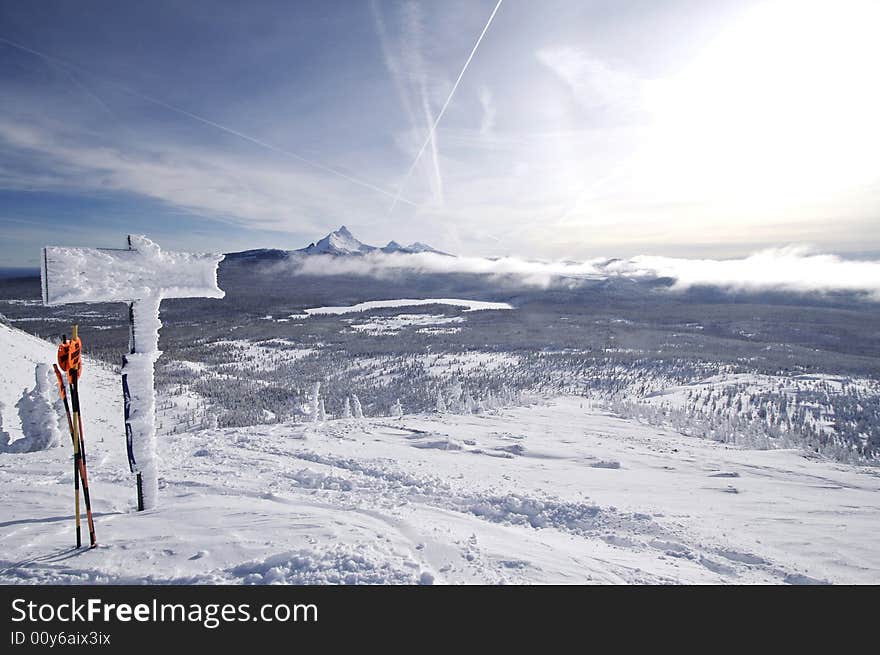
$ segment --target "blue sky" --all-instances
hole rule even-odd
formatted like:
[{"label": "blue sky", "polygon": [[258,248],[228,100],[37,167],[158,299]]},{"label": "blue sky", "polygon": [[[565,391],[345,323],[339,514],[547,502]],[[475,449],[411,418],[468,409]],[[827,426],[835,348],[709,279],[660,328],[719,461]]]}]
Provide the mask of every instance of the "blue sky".
[{"label": "blue sky", "polygon": [[[834,2],[504,0],[451,99],[450,92],[497,0],[280,2],[0,2],[0,72],[0,266],[34,265],[42,244],[117,246],[128,232],[146,233],[166,247],[229,251],[255,247],[301,247],[343,223],[368,243],[424,241],[454,253],[569,258],[609,255],[734,256],[765,247],[801,242],[837,252],[880,250],[880,95],[871,71],[880,54],[871,26],[879,14],[873,2]],[[433,134],[430,128],[448,99],[448,107]]]}]

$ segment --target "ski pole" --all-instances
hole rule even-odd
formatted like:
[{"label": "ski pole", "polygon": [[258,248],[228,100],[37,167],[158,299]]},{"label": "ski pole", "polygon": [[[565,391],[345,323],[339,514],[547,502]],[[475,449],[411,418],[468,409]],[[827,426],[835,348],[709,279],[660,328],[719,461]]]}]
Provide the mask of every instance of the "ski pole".
[{"label": "ski pole", "polygon": [[77,369],[72,369],[71,376],[71,382],[73,406],[73,411],[75,419],[74,427],[79,443],[79,448],[80,476],[82,480],[83,491],[90,537],[90,547],[93,548],[97,546],[96,536],[91,507],[89,485],[87,471],[84,441],[82,430],[82,419],[79,406],[78,385],[77,379],[78,373]]},{"label": "ski pole", "polygon": [[68,401],[61,371],[59,369],[57,364],[53,364],[53,368],[55,372],[61,398],[64,406],[71,438],[73,439],[74,433],[70,409]]},{"label": "ski pole", "polygon": [[[76,547],[81,548],[80,490],[80,462],[79,445],[73,420],[71,419],[69,407],[62,379],[57,366],[55,366],[56,373],[59,377],[59,386],[67,415],[73,448],[75,507]],[[66,371],[69,367],[69,344],[65,335],[62,340],[58,350],[58,362],[61,368]]]},{"label": "ski pole", "polygon": [[69,358],[70,363],[68,373],[71,389],[74,429],[78,446],[81,477],[90,537],[90,547],[95,548],[97,544],[91,507],[85,452],[78,388],[78,379],[81,368],[81,355],[82,345],[78,335],[78,326],[74,324],[72,335]]}]

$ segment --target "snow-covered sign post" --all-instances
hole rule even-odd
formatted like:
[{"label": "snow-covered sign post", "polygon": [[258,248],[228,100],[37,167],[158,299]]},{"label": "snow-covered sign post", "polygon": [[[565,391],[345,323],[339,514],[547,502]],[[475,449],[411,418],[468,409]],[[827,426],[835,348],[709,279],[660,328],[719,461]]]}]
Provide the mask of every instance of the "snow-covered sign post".
[{"label": "snow-covered sign post", "polygon": [[217,286],[217,268],[224,255],[211,253],[199,254],[163,251],[146,236],[128,236],[128,249],[102,249],[47,247],[43,249],[42,268],[42,291],[44,304],[128,302],[129,328],[129,354],[123,357],[122,381],[125,398],[125,427],[130,469],[137,475],[138,509],[154,508],[158,501],[158,474],[156,458],[154,364],[161,353],[158,349],[159,311],[161,299],[198,297],[221,298],[226,294]]}]

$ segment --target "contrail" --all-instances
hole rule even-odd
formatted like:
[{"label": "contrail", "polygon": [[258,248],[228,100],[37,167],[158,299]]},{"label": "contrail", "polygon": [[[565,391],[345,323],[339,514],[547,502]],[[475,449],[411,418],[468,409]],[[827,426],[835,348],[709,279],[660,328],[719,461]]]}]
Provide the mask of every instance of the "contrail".
[{"label": "contrail", "polygon": [[401,200],[407,204],[418,206],[414,202],[400,197],[400,191],[396,194],[305,157],[293,152],[284,150],[266,142],[183,109],[171,105],[163,101],[139,92],[111,79],[97,75],[80,66],[25,46],[0,36],[0,41],[18,49],[70,69],[98,78],[128,94],[148,102],[238,137],[276,153],[296,160],[314,168],[341,178],[352,183],[393,198],[395,203]]},{"label": "contrail", "polygon": [[[430,143],[432,160],[434,171],[434,188],[435,196],[442,201],[443,193],[443,184],[439,161],[439,157],[436,138],[432,138]],[[421,83],[421,90],[423,109],[427,123],[432,124],[432,117],[424,81]]]},{"label": "contrail", "polygon": [[422,145],[401,184],[389,210],[389,214],[393,211],[399,201],[402,200],[401,195],[409,178],[419,161],[427,146],[434,138],[436,129],[455,93],[484,36],[488,30],[503,0],[498,0],[485,26],[480,34],[443,106],[437,116],[429,132],[428,136]]}]

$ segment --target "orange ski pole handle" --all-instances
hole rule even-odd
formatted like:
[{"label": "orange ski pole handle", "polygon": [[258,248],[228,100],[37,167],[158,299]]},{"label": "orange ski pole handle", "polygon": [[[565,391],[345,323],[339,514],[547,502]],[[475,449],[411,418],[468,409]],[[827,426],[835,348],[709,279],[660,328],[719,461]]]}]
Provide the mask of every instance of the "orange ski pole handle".
[{"label": "orange ski pole handle", "polygon": [[71,436],[73,436],[74,432],[72,420],[63,377],[63,376],[57,364],[53,364],[53,368],[57,379],[60,395],[64,405],[69,429]]},{"label": "orange ski pole handle", "polygon": [[69,368],[69,353],[70,347],[65,334],[62,338],[62,341],[59,345],[57,353],[57,368],[63,371],[67,372]]},{"label": "orange ski pole handle", "polygon": [[77,371],[77,378],[81,378],[82,370],[82,363],[81,359],[82,351],[82,343],[78,335],[78,325],[74,325],[72,329],[72,337],[67,343],[67,371],[69,380],[73,382],[72,371]]},{"label": "orange ski pole handle", "polygon": [[[57,359],[58,367],[63,371],[67,372],[69,378],[71,370],[78,370],[80,373],[79,377],[81,377],[82,369],[82,341],[76,336],[69,340],[65,335],[59,345],[57,353]],[[73,334],[77,335],[77,326],[74,326]]]}]

